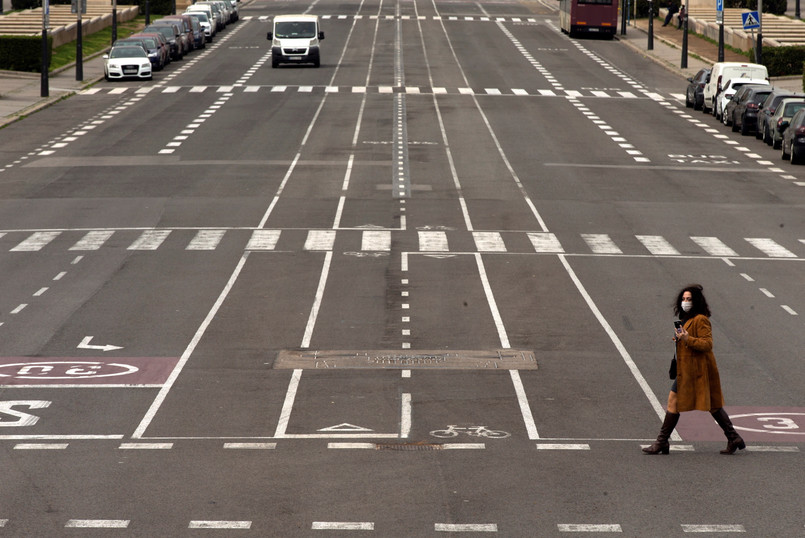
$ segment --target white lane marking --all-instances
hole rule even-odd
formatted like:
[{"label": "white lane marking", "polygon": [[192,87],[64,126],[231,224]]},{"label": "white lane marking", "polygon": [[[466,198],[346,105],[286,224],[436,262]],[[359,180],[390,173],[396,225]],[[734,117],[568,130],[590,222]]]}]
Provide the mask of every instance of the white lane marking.
[{"label": "white lane marking", "polygon": [[547,443],[536,444],[536,448],[539,450],[590,450],[590,445],[583,443],[579,444]]},{"label": "white lane marking", "polygon": [[103,230],[99,231],[90,231],[81,239],[72,246],[69,250],[90,251],[98,250],[114,233],[114,231],[108,230]]},{"label": "white lane marking", "polygon": [[374,522],[313,522],[311,529],[314,530],[374,530]]},{"label": "white lane marking", "polygon": [[594,253],[599,254],[620,254],[622,253],[621,249],[617,246],[607,234],[581,234],[583,239]]},{"label": "white lane marking", "polygon": [[224,230],[200,230],[186,247],[186,250],[215,250],[224,236],[225,232]]},{"label": "white lane marking", "polygon": [[391,247],[391,231],[364,231],[362,235],[361,251],[390,251]]},{"label": "white lane marking", "polygon": [[715,256],[737,257],[738,254],[716,237],[706,237],[692,236],[691,239],[704,250],[709,254]]},{"label": "white lane marking", "polygon": [[202,520],[194,520],[189,523],[188,528],[195,529],[250,529],[252,522],[250,521],[224,521]]},{"label": "white lane marking", "polygon": [[339,199],[336,212],[334,219],[333,228],[335,229],[339,228],[346,198],[346,193],[348,189],[353,168],[354,154],[350,154],[347,166],[341,189],[342,193]]},{"label": "white lane marking", "polygon": [[680,255],[679,251],[674,248],[664,237],[653,235],[637,235],[636,237],[647,249],[651,254],[660,256],[663,255]]},{"label": "white lane marking", "polygon": [[276,438],[280,438],[285,437],[287,429],[299,384],[303,369],[295,369],[290,380],[281,412],[280,416],[274,436]]},{"label": "white lane marking", "polygon": [[412,401],[410,393],[402,393],[401,398],[401,415],[400,434],[400,438],[405,438],[409,437],[412,425]]},{"label": "white lane marking", "polygon": [[14,247],[9,250],[13,252],[27,251],[28,252],[40,250],[60,235],[61,232],[36,232]]},{"label": "white lane marking", "polygon": [[539,439],[539,435],[535,423],[533,416],[520,375],[519,370],[510,370],[510,374],[524,422],[528,433],[529,439]]},{"label": "white lane marking", "polygon": [[781,309],[782,308],[788,313],[791,315],[796,316],[799,314],[789,306],[787,305],[781,305]]},{"label": "white lane marking", "polygon": [[277,443],[264,443],[242,442],[232,442],[228,443],[224,443],[224,449],[244,449],[267,450],[272,450],[276,449]]},{"label": "white lane marking", "polygon": [[768,256],[772,257],[797,258],[796,254],[795,254],[771,239],[767,238],[745,238],[745,240]]},{"label": "white lane marking", "polygon": [[171,232],[170,230],[147,230],[142,233],[141,236],[130,245],[127,250],[156,250],[167,238]]},{"label": "white lane marking", "polygon": [[418,231],[419,245],[419,250],[427,252],[444,252],[449,251],[449,248],[446,233],[441,231]]},{"label": "white lane marking", "polygon": [[14,450],[63,450],[69,447],[68,443],[19,443],[14,446]]},{"label": "white lane marking", "polygon": [[549,253],[565,253],[564,249],[556,237],[555,234],[546,232],[536,232],[527,234],[536,252]]},{"label": "white lane marking", "polygon": [[437,523],[433,526],[436,532],[498,532],[497,524],[459,524]]},{"label": "white lane marking", "polygon": [[135,443],[122,443],[117,449],[124,450],[169,450],[173,448],[173,443],[142,443],[139,442]]},{"label": "white lane marking", "polygon": [[559,532],[615,532],[619,533],[623,531],[619,524],[557,524]]},{"label": "white lane marking", "polygon": [[141,438],[178,377],[201,339],[233,287],[249,256],[249,252],[245,252],[240,259],[223,290],[199,327],[168,378],[160,390],[148,411],[133,434],[131,438]]},{"label": "white lane marking", "polygon": [[302,342],[301,348],[309,348],[312,337],[312,333],[315,326],[318,314],[321,304],[328,276],[332,258],[332,250],[328,250],[325,255],[325,259],[323,265],[313,305],[312,305]]},{"label": "white lane marking", "polygon": [[360,442],[329,442],[328,445],[328,449],[376,449],[376,443]]},{"label": "white lane marking", "polygon": [[304,246],[304,250],[321,251],[331,251],[333,247],[336,234],[336,230],[309,230]]},{"label": "white lane marking", "polygon": [[711,524],[696,525],[692,524],[683,524],[682,526],[683,532],[688,533],[742,533],[746,531],[743,525],[729,524],[727,525]]},{"label": "white lane marking", "polygon": [[506,252],[507,250],[502,238],[500,232],[481,232],[476,231],[472,232],[477,250],[481,252]]},{"label": "white lane marking", "polygon": [[[622,342],[617,335],[599,309],[579,279],[567,260],[565,255],[558,255],[559,260],[563,265],[567,273],[584,299],[590,309],[616,348],[655,411],[658,417],[663,418],[665,415],[665,409],[654,393]],[[670,439],[680,442],[681,438],[675,430]]]},{"label": "white lane marking", "polygon": [[501,345],[504,349],[510,348],[510,345],[506,330],[490,285],[482,258],[481,253],[475,253],[475,258],[484,291],[499,337]]},{"label": "white lane marking", "polygon": [[27,307],[28,305],[27,303],[23,303],[19,305],[14,309],[9,313],[11,314],[17,314],[19,313]]},{"label": "white lane marking", "polygon": [[65,528],[127,528],[131,520],[114,520],[92,519],[71,519],[65,524]]},{"label": "white lane marking", "polygon": [[759,288],[759,289],[763,294],[769,298],[774,298],[775,296],[769,291],[765,288]]},{"label": "white lane marking", "polygon": [[246,250],[274,250],[281,234],[281,230],[254,230],[246,247]]},{"label": "white lane marking", "polygon": [[775,452],[798,453],[800,448],[796,446],[758,446],[750,445],[746,447],[746,451],[761,452]]},{"label": "white lane marking", "polygon": [[443,450],[485,450],[485,443],[447,443],[441,446]]}]

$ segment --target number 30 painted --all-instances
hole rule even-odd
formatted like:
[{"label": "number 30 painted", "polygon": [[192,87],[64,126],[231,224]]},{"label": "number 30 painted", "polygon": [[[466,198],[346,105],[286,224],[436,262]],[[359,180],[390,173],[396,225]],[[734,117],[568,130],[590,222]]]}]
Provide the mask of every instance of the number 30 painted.
[{"label": "number 30 painted", "polygon": [[[0,427],[18,427],[33,426],[40,419],[37,416],[13,409],[14,407],[23,406],[29,409],[40,409],[50,407],[51,401],[25,400],[17,400],[15,401],[0,401]],[[17,420],[7,420],[3,415],[13,417]]]}]

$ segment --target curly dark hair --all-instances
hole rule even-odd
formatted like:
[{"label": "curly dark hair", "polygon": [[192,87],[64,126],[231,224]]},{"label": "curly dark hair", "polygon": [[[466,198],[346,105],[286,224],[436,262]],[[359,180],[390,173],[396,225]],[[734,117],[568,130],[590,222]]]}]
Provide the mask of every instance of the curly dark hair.
[{"label": "curly dark hair", "polygon": [[[674,306],[674,313],[682,320],[690,319],[701,313],[709,318],[711,314],[708,304],[703,294],[703,287],[698,284],[690,284],[678,292]],[[693,305],[690,311],[684,312],[681,307],[682,298],[685,292],[691,292]]]}]

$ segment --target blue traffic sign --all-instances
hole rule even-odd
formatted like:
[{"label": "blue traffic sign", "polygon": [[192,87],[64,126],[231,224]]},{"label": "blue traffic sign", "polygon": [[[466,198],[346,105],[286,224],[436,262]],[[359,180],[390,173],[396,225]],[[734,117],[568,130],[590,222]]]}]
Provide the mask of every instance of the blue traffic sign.
[{"label": "blue traffic sign", "polygon": [[743,30],[759,28],[760,27],[759,16],[758,11],[748,12],[742,13]]},{"label": "blue traffic sign", "polygon": [[716,0],[716,10],[719,12],[723,12],[723,0]]}]

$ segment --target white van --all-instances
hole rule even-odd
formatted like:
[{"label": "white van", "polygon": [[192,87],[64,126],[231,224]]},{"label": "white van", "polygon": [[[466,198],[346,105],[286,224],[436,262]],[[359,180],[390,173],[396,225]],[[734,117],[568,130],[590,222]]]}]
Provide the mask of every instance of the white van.
[{"label": "white van", "polygon": [[768,79],[767,67],[759,64],[736,62],[718,62],[713,65],[709,79],[704,88],[703,93],[703,112],[715,112],[716,98],[723,88],[724,83],[728,80],[739,78],[762,79]]},{"label": "white van", "polygon": [[280,63],[312,63],[316,67],[320,67],[320,57],[319,42],[324,39],[324,34],[320,27],[318,15],[279,15],[273,18],[273,32],[267,32],[267,39],[272,41],[272,67],[276,68]]}]

